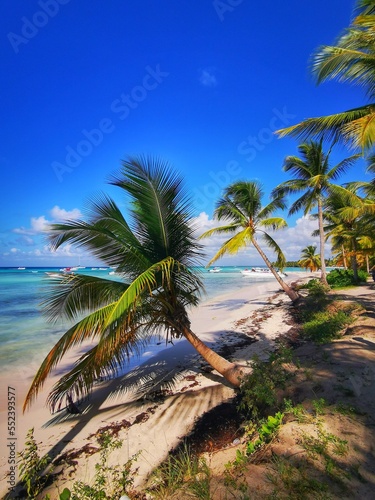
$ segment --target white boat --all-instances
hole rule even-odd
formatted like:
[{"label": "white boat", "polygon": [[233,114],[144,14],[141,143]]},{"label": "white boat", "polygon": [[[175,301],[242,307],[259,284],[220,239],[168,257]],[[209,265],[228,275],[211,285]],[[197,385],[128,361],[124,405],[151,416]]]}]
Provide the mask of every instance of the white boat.
[{"label": "white boat", "polygon": [[[267,268],[251,267],[253,268],[242,270],[241,272],[243,276],[249,277],[257,279],[257,278],[264,279],[270,278],[274,278],[274,276],[271,270]],[[280,272],[281,271],[277,271],[279,276],[281,277],[285,277],[286,275],[285,274]]]},{"label": "white boat", "polygon": [[219,267],[214,267],[211,269],[209,269],[209,272],[214,273],[222,272],[220,271],[223,270]]}]

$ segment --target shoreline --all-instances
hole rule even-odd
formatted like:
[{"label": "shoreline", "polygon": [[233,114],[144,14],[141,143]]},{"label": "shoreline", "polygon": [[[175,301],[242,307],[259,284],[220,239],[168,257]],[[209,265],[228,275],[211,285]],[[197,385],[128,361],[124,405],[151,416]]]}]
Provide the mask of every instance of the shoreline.
[{"label": "shoreline", "polygon": [[[20,406],[23,391],[28,388],[31,377],[26,376],[26,366],[17,390],[17,451],[23,450],[26,433],[31,427],[35,427],[35,438],[42,454],[47,453],[55,457],[70,450],[77,450],[91,442],[98,429],[120,421],[128,422],[118,435],[124,440],[124,448],[113,456],[114,463],[124,463],[139,450],[143,452],[136,465],[138,469],[135,486],[140,486],[154,467],[164,459],[167,454],[191,428],[196,418],[220,403],[232,397],[235,391],[222,381],[222,377],[214,372],[207,373],[204,366],[205,362],[186,340],[182,339],[172,346],[159,352],[121,377],[98,384],[90,398],[80,406],[83,412],[80,416],[67,414],[64,410],[51,416],[44,403],[48,390],[61,374],[64,366],[74,360],[74,356],[67,357],[66,361],[60,364],[29,411],[22,415]],[[244,335],[244,324],[240,320],[252,322],[250,317],[262,308],[270,305],[269,298],[281,289],[274,280],[250,284],[238,290],[230,290],[223,294],[204,301],[190,313],[192,329],[209,347],[235,344],[238,337]],[[233,355],[236,360],[245,364],[256,351],[260,354],[265,350],[269,350],[276,337],[291,327],[283,322],[284,308],[274,308],[269,318],[263,319],[258,338]],[[74,477],[87,481],[92,474],[96,455],[84,459],[84,464],[74,473]],[[0,475],[3,480],[9,469],[7,462],[7,450],[1,449]],[[160,390],[162,383],[171,386],[163,401],[156,404],[153,398]],[[300,272],[288,275],[287,283],[306,277],[314,277],[309,273]],[[1,411],[1,432],[7,436],[5,413]],[[280,293],[277,300],[286,305],[289,301],[285,293]],[[55,487],[49,490],[52,498],[58,498]],[[177,379],[175,386],[170,385],[174,374]],[[65,485],[64,481],[59,481],[61,491]],[[16,385],[9,377],[8,384]],[[64,469],[64,476],[70,472]]]}]

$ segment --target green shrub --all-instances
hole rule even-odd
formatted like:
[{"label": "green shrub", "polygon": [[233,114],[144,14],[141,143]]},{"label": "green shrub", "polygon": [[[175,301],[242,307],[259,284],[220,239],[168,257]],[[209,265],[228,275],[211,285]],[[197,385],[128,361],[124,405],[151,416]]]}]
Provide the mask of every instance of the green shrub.
[{"label": "green shrub", "polygon": [[301,289],[305,289],[309,290],[309,295],[320,297],[318,296],[325,296],[329,289],[319,280],[314,278],[315,279],[311,279],[306,283],[300,286]]},{"label": "green shrub", "polygon": [[[336,269],[331,271],[331,272],[327,274],[327,281],[332,288],[353,286],[357,284],[354,278],[354,274],[353,270]],[[368,274],[362,270],[358,270],[358,277],[359,283],[366,283]]]},{"label": "green shrub", "polygon": [[350,316],[343,311],[338,311],[334,313],[331,311],[323,311],[314,313],[311,319],[302,325],[302,336],[317,343],[326,343],[337,337],[339,333],[345,325],[350,324],[352,320]]},{"label": "green shrub", "polygon": [[48,479],[48,475],[44,472],[50,462],[50,457],[46,455],[42,457],[39,456],[39,449],[34,437],[34,428],[31,428],[28,432],[26,438],[25,446],[24,450],[19,453],[19,463],[20,479],[26,490],[29,498],[35,498],[43,489]]},{"label": "green shrub", "polygon": [[279,351],[271,354],[268,362],[261,361],[258,356],[254,356],[251,364],[252,372],[244,378],[240,388],[239,403],[238,408],[246,414],[250,414],[252,419],[256,419],[260,416],[267,414],[277,404],[277,389],[285,387],[285,383],[289,375],[284,366],[285,363],[289,363],[292,358],[292,353],[290,349],[282,348]]}]

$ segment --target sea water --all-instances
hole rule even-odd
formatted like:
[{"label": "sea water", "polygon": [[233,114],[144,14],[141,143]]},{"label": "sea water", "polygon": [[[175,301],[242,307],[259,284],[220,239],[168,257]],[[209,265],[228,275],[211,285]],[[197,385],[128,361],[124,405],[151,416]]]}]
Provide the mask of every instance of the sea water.
[{"label": "sea water", "polygon": [[[45,356],[67,329],[69,325],[63,322],[49,323],[42,314],[40,305],[46,295],[47,276],[46,272],[59,272],[60,268],[27,268],[23,269],[11,268],[0,268],[0,368],[4,371],[18,370],[26,365],[37,369]],[[206,291],[202,296],[202,301],[208,300],[232,290],[250,286],[250,279],[242,276],[241,272],[245,267],[226,266],[221,268],[220,272],[213,273],[202,267],[198,269]],[[109,275],[111,268],[83,268],[76,272],[116,279],[116,276]],[[160,349],[160,343],[155,340],[144,353],[142,361]],[[129,368],[140,363],[135,359],[130,363]],[[255,284],[259,284],[258,278]]]}]

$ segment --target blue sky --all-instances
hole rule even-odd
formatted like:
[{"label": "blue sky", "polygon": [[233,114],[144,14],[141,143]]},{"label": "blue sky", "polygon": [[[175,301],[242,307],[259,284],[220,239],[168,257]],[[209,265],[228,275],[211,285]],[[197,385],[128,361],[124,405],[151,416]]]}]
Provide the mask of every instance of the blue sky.
[{"label": "blue sky", "polygon": [[[311,117],[342,111],[365,103],[365,96],[359,88],[333,82],[316,86],[309,70],[309,57],[318,46],[332,43],[353,18],[354,0],[336,0],[253,2],[249,0],[137,0],[101,2],[97,0],[8,0],[1,5],[1,117],[2,121],[0,161],[2,176],[0,243],[0,266],[65,265],[80,264],[95,265],[95,259],[69,246],[51,255],[43,232],[49,222],[80,216],[88,200],[102,190],[108,193],[125,209],[124,203],[116,189],[106,184],[108,177],[119,168],[121,159],[133,154],[152,154],[167,160],[182,174],[194,200],[198,220],[203,230],[212,227],[213,206],[225,185],[237,179],[259,179],[267,195],[279,183],[288,178],[282,169],[284,156],[297,153],[298,142],[293,139],[279,139],[272,133],[277,129]],[[301,248],[311,243],[311,222],[298,215],[289,221],[290,228],[277,238],[289,259],[299,258]],[[257,264],[260,260],[249,250],[236,257],[222,260],[222,264]],[[361,161],[342,181],[365,178],[365,166]],[[336,149],[331,162],[336,163],[350,154],[345,150]],[[221,241],[207,241],[207,255],[211,256]]]}]

